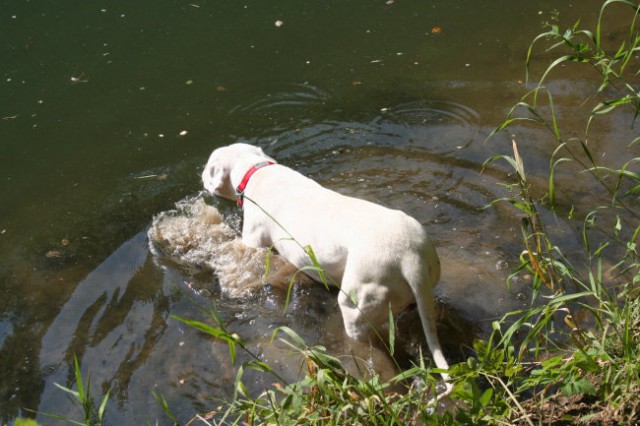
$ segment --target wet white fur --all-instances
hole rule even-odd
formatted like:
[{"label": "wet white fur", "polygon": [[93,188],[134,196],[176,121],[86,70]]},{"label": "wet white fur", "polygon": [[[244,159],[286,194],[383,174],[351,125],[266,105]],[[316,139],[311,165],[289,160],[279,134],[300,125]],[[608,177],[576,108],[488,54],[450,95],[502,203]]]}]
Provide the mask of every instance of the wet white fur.
[{"label": "wet white fur", "polygon": [[[347,335],[353,339],[364,340],[371,336],[371,326],[378,327],[387,321],[389,306],[395,314],[410,303],[416,302],[427,341],[437,367],[444,370],[449,369],[437,336],[433,289],[440,277],[440,263],[434,246],[422,225],[415,219],[398,210],[392,210],[370,202],[342,195],[323,187],[314,181],[283,165],[277,164],[261,168],[253,174],[245,190],[242,237],[244,244],[253,247],[274,246],[280,255],[299,268],[311,265],[309,257],[301,247],[310,246],[326,272],[341,288],[338,299]],[[255,164],[268,160],[274,161],[258,147],[238,143],[214,150],[202,174],[203,186],[210,192],[229,199],[235,199],[234,189],[239,185],[246,172]],[[452,389],[447,383],[447,394]]]}]

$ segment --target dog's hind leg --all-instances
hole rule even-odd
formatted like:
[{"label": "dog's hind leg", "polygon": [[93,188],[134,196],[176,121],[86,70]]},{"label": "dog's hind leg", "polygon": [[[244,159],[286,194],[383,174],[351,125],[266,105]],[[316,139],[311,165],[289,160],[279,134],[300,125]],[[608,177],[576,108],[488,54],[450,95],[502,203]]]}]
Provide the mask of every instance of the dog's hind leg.
[{"label": "dog's hind leg", "polygon": [[[376,331],[380,331],[380,325],[385,322],[379,319],[388,318],[383,307],[375,303],[376,297],[366,296],[362,290],[362,287],[343,286],[338,297],[338,301],[342,315],[346,334],[352,339],[360,341],[365,341],[374,336]],[[384,297],[379,301],[384,303]]]},{"label": "dog's hind leg", "polygon": [[[413,295],[410,288],[406,284],[400,270],[397,266],[379,261],[375,263],[359,258],[355,258],[350,253],[343,276],[338,301],[343,317],[345,330],[348,336],[353,339],[363,341],[370,339],[376,339],[376,333],[381,332],[381,326],[388,321],[390,308],[394,312],[413,301]],[[383,341],[387,341],[386,336],[381,336]]]},{"label": "dog's hind leg", "polygon": [[447,389],[436,397],[429,402],[434,403],[452,393],[453,387],[449,380],[449,376],[446,371],[449,370],[449,365],[445,357],[438,337],[436,323],[436,311],[433,288],[436,284],[440,274],[440,268],[438,259],[434,249],[431,245],[425,252],[425,261],[421,262],[416,259],[407,258],[403,266],[403,273],[414,294],[419,314],[428,346],[432,354],[432,358],[438,369],[442,370],[441,375]]}]

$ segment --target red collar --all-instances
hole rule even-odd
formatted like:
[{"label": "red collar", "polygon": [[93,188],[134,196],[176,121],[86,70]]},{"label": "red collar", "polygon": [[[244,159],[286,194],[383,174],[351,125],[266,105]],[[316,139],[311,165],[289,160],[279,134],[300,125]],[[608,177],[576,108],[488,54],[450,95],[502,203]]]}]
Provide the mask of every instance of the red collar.
[{"label": "red collar", "polygon": [[237,199],[237,205],[242,208],[243,202],[244,192],[249,180],[254,173],[259,169],[266,166],[272,165],[277,163],[271,161],[266,161],[255,164],[246,172],[241,182],[235,190],[236,195]]}]

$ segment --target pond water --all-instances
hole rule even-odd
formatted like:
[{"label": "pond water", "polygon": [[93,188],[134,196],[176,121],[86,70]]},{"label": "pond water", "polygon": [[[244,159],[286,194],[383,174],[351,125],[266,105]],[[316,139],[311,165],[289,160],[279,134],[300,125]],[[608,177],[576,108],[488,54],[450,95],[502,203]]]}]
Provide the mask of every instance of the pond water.
[{"label": "pond water", "polygon": [[[507,168],[495,162],[481,174],[482,163],[492,154],[510,154],[512,133],[518,139],[532,180],[544,178],[553,144],[542,130],[516,127],[487,141],[486,137],[504,118],[509,108],[524,94],[524,56],[529,43],[556,14],[566,24],[582,16],[586,26],[595,20],[600,0],[530,2],[409,0],[328,2],[204,1],[71,2],[6,0],[0,2],[0,314],[0,423],[38,411],[80,419],[80,412],[54,383],[72,387],[74,354],[92,380],[92,393],[98,397],[111,388],[107,424],[171,424],[152,394],[161,394],[182,422],[232,396],[235,372],[226,348],[169,316],[207,320],[201,309],[216,306],[230,330],[237,332],[262,359],[275,365],[285,377],[295,377],[299,367],[286,348],[267,344],[275,327],[288,324],[311,344],[323,343],[335,354],[349,351],[334,295],[314,286],[296,287],[289,311],[283,312],[285,292],[272,286],[258,287],[250,297],[233,298],[222,295],[215,275],[205,270],[196,272],[150,254],[146,232],[154,216],[199,193],[201,170],[213,148],[241,140],[260,145],[273,157],[337,191],[403,210],[425,224],[437,245],[444,270],[437,292],[442,309],[440,333],[450,359],[467,356],[473,336],[486,336],[494,319],[528,303],[527,282],[505,283],[520,251],[518,214],[506,206],[482,208],[503,195]],[[551,82],[566,132],[579,134],[584,114],[579,105],[589,85],[583,75],[565,76]],[[594,133],[595,149],[614,163],[630,156],[627,144],[633,134],[631,114],[604,123]],[[570,173],[559,175],[560,197],[592,193],[583,180]],[[579,228],[558,218],[557,235],[570,247],[579,245]],[[236,226],[240,215],[232,203],[209,199]],[[254,392],[269,384],[263,376],[247,373]],[[37,420],[50,425],[52,420],[39,414]],[[625,27],[614,22],[613,35]],[[405,333],[420,335],[410,324]]]}]

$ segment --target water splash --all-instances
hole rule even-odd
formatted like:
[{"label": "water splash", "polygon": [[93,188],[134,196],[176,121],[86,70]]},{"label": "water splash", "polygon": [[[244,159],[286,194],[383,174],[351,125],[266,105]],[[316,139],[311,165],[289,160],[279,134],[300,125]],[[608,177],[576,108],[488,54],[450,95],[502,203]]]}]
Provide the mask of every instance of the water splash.
[{"label": "water splash", "polygon": [[254,248],[244,245],[238,233],[226,221],[216,207],[207,204],[201,194],[178,202],[175,209],[163,212],[155,216],[148,232],[150,250],[158,260],[165,260],[184,267],[191,273],[207,270],[214,271],[218,279],[222,294],[230,298],[247,297],[266,284],[283,288],[287,287],[294,277],[296,282],[309,280],[302,274],[296,274],[297,268],[266,248]]}]

